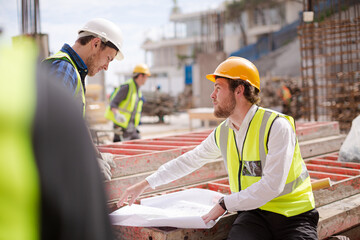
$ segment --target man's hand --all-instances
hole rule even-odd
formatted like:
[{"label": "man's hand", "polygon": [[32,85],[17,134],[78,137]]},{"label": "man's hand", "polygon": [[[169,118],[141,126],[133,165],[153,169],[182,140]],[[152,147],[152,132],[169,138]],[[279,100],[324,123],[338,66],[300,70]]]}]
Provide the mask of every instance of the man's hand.
[{"label": "man's hand", "polygon": [[203,216],[202,217],[203,221],[204,219],[205,224],[206,224],[212,220],[216,220],[216,219],[224,214],[225,210],[217,203],[210,211],[210,212]]},{"label": "man's hand", "polygon": [[100,153],[100,154],[97,159],[101,172],[102,172],[105,179],[106,180],[111,180],[112,175],[111,172],[111,168],[115,168],[116,166],[115,162],[113,160],[113,155],[110,153]]},{"label": "man's hand", "polygon": [[101,153],[102,159],[106,162],[107,162],[110,167],[112,168],[116,168],[116,165],[114,161],[114,155],[110,153]]},{"label": "man's hand", "polygon": [[125,122],[126,120],[126,118],[117,110],[119,109],[114,108],[110,109],[113,111],[115,120],[118,122]]},{"label": "man's hand", "polygon": [[148,187],[150,187],[149,183],[145,180],[142,181],[126,189],[121,196],[119,202],[118,200],[117,206],[120,207],[124,205],[124,202],[128,201],[130,207],[133,204],[140,194],[144,192]]}]

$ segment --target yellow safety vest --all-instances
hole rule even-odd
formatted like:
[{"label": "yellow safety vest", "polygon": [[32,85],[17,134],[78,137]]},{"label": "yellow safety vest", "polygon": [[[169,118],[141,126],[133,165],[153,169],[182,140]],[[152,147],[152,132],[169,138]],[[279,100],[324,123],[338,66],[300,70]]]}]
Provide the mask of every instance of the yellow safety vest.
[{"label": "yellow safety vest", "polygon": [[76,99],[78,95],[79,94],[81,93],[81,95],[83,106],[83,116],[85,119],[86,100],[85,96],[85,92],[82,84],[81,77],[78,70],[76,65],[68,54],[64,52],[60,51],[55,54],[45,59],[45,61],[47,60],[51,60],[62,59],[67,61],[71,63],[71,65],[75,68],[77,76],[77,85],[74,96]]},{"label": "yellow safety vest", "polygon": [[[142,99],[142,93],[139,89],[138,91],[136,85],[133,79],[130,79],[123,84],[129,84],[129,90],[127,95],[125,99],[119,103],[118,108],[119,112],[126,118],[125,122],[120,122],[116,121],[114,114],[111,110],[111,106],[108,106],[105,113],[105,117],[110,120],[114,122],[116,125],[121,126],[121,127],[126,129],[128,127],[131,116],[133,111],[134,111],[137,98],[138,97],[139,98],[135,116],[134,123],[135,127],[139,126],[141,114],[143,102]],[[120,89],[121,85],[120,87],[116,88],[114,92],[111,96],[110,99],[110,103],[112,100],[116,95]]]},{"label": "yellow safety vest", "polygon": [[35,113],[36,99],[36,86],[35,82],[37,54],[36,46],[31,40],[23,39],[18,39],[14,44],[14,48],[0,48],[0,71],[2,75],[0,79],[0,124],[0,224],[0,239],[23,240],[32,240],[40,238],[39,221],[40,197],[39,180],[34,155],[32,141],[32,128]]},{"label": "yellow safety vest", "polygon": [[[290,122],[295,132],[295,124],[293,118],[289,116],[283,115],[273,111],[259,107],[249,125],[248,130],[243,145],[243,150],[240,157],[235,138],[235,132],[226,124],[226,120],[219,125],[216,129],[215,136],[217,145],[221,151],[226,167],[228,171],[230,187],[232,192],[238,192],[247,188],[260,180],[263,174],[262,171],[266,164],[266,157],[268,152],[267,143],[271,127],[274,120],[278,117],[284,117]],[[260,209],[278,213],[288,217],[300,214],[314,208],[315,204],[309,175],[304,162],[301,156],[299,145],[297,139],[291,166],[287,178],[285,188],[277,197],[260,207]]]}]

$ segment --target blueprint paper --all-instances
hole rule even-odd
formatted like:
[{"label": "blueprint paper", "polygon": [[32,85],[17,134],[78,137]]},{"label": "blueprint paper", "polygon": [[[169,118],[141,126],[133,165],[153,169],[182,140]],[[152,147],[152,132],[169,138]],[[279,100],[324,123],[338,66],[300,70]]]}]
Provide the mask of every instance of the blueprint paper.
[{"label": "blueprint paper", "polygon": [[212,221],[205,225],[205,224],[201,217],[209,212],[218,201],[218,199],[225,195],[214,191],[195,188],[150,198],[142,199],[140,205],[134,203],[131,207],[126,206],[119,209],[110,214],[110,218],[113,225],[145,227],[166,227],[164,226],[182,228],[210,228],[214,226],[218,220]]}]

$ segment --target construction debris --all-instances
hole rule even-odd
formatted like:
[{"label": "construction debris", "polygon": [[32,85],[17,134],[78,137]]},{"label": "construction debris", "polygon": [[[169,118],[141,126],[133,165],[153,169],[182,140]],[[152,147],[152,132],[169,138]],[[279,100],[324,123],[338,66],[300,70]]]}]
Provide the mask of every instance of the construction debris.
[{"label": "construction debris", "polygon": [[[263,83],[260,94],[261,100],[260,106],[272,109],[293,117],[296,120],[303,118],[303,104],[302,91],[300,85],[300,79],[296,78],[282,77],[273,77],[265,76],[262,81]],[[285,91],[287,91],[287,97]]]},{"label": "construction debris", "polygon": [[142,115],[145,116],[156,116],[159,118],[159,122],[162,123],[164,122],[164,116],[173,114],[176,111],[174,98],[170,95],[166,93],[158,91],[145,91],[141,94],[143,94],[144,101],[142,111]]}]

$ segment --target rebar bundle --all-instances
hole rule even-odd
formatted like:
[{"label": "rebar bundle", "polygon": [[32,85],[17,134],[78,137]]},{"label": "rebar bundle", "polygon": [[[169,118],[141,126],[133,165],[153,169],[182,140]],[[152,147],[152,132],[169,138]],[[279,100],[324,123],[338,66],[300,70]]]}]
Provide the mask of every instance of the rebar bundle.
[{"label": "rebar bundle", "polygon": [[301,61],[302,87],[304,107],[304,117],[308,120],[334,120],[339,121],[341,130],[347,132],[351,126],[351,122],[360,112],[360,3],[355,0],[336,1],[338,0],[306,0],[304,3],[304,11],[314,11],[314,21],[310,23],[303,22],[298,29],[300,43]]}]

